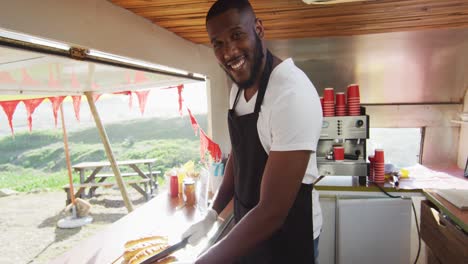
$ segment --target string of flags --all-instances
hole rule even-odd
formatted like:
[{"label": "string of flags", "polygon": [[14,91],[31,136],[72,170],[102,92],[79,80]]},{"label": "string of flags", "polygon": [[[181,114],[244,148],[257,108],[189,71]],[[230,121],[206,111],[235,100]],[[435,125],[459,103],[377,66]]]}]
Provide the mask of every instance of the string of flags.
[{"label": "string of flags", "polygon": [[[61,105],[67,96],[54,96],[41,98],[0,101],[0,105],[4,112],[8,120],[12,135],[14,136],[13,120],[13,116],[18,105],[22,102],[26,108],[28,125],[30,133],[32,130],[32,116],[36,108],[42,103],[47,100],[51,103],[55,126],[57,127],[57,113]],[[209,138],[200,126],[188,106],[184,106],[187,112],[193,129],[196,136],[198,135],[200,140],[200,157],[204,162],[208,152],[215,161],[220,161],[221,157],[221,151],[218,144]],[[132,108],[133,95],[137,96],[140,111],[143,116],[150,90],[129,91],[131,90],[112,93],[119,95],[125,95],[129,97],[129,108]],[[165,87],[161,89],[177,89],[178,96],[179,114],[183,116],[184,103],[183,96],[184,85]],[[76,120],[80,122],[80,108],[82,95],[71,95]],[[126,75],[126,80],[127,84],[139,83],[148,81],[143,72],[135,72],[134,80],[131,79],[130,74]],[[37,85],[41,82],[35,80],[29,75],[25,69],[22,69],[22,74],[21,85]],[[49,76],[48,87],[55,88],[61,87],[61,83],[55,78],[52,68],[49,68]],[[0,71],[0,84],[12,84],[16,83],[9,73]],[[81,86],[76,77],[75,73],[71,74],[71,87],[78,88]],[[95,92],[92,97],[95,102],[103,95]],[[98,84],[92,83],[93,89],[99,89]]]}]

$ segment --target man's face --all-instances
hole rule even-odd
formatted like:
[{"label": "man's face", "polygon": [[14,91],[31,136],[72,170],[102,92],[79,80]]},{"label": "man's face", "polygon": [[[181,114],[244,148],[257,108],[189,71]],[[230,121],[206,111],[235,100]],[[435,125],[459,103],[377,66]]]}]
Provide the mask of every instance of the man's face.
[{"label": "man's face", "polygon": [[216,56],[220,65],[230,77],[241,89],[245,89],[251,87],[255,82],[260,74],[263,56],[264,58],[262,41],[258,35],[258,31],[263,29],[256,21],[254,15],[249,13],[241,14],[236,9],[232,9],[210,19],[207,24],[207,30]]}]

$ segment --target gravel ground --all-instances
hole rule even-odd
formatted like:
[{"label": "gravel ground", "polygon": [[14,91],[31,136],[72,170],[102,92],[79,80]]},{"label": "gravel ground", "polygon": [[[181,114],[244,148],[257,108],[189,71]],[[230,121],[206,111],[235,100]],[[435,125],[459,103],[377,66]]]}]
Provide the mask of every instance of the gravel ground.
[{"label": "gravel ground", "polygon": [[[97,189],[97,196],[87,200],[93,205],[90,214],[93,218],[93,222],[83,227],[74,229],[61,229],[55,226],[58,220],[70,214],[63,212],[66,197],[65,192],[46,192],[21,194],[0,198],[0,264],[21,263],[46,263],[62,254],[86,238],[98,232],[127,214],[126,210],[118,189],[102,189]],[[128,188],[130,198],[136,208],[146,200],[138,193],[131,188]]]}]

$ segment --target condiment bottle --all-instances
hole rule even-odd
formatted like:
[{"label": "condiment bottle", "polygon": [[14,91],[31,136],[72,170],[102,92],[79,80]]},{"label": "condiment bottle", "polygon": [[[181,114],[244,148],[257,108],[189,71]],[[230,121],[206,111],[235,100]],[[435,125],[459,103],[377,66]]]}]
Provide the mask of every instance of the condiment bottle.
[{"label": "condiment bottle", "polygon": [[184,196],[185,204],[188,206],[192,206],[196,204],[196,196],[195,181],[192,179],[186,178],[184,182]]},{"label": "condiment bottle", "polygon": [[178,178],[179,190],[178,188],[179,194],[182,194],[183,190],[183,185],[186,174],[185,171],[184,171],[180,169],[177,174]]},{"label": "condiment bottle", "polygon": [[179,192],[179,188],[178,177],[177,175],[172,175],[170,178],[170,196],[173,197],[178,197]]}]

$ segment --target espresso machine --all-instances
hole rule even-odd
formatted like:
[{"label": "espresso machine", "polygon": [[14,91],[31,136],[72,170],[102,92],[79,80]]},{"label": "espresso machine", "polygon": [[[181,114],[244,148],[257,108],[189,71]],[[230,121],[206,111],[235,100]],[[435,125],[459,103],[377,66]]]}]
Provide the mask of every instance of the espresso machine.
[{"label": "espresso machine", "polygon": [[[321,133],[317,149],[317,163],[319,175],[330,176],[359,176],[359,181],[360,185],[365,185],[369,171],[369,164],[367,163],[366,146],[366,141],[369,137],[369,116],[365,114],[365,108],[361,106],[361,115],[357,116],[343,116],[323,117],[323,121]],[[333,146],[340,146],[344,147],[344,160],[335,161],[333,153]]]}]

